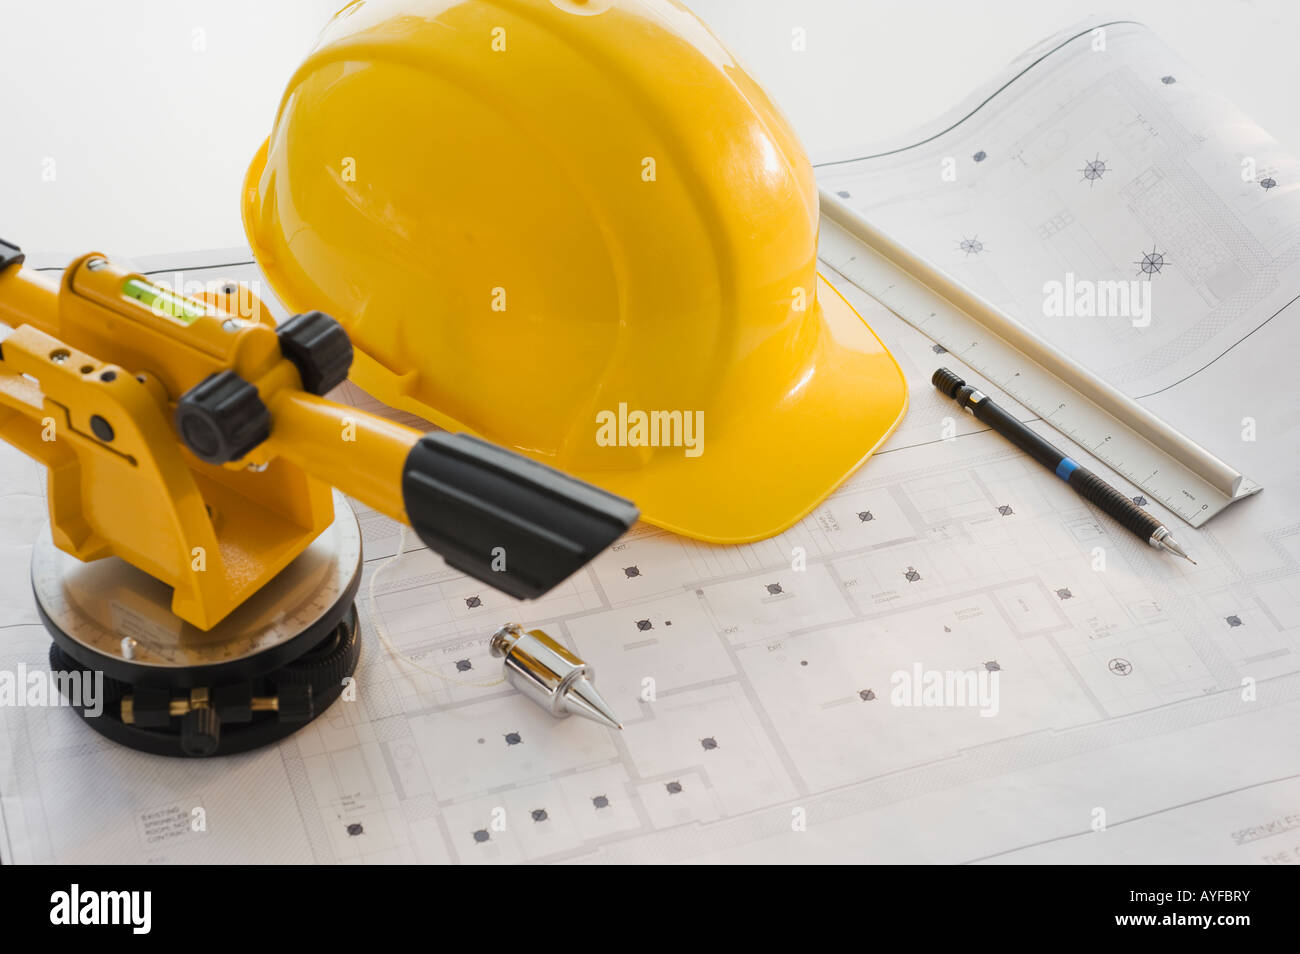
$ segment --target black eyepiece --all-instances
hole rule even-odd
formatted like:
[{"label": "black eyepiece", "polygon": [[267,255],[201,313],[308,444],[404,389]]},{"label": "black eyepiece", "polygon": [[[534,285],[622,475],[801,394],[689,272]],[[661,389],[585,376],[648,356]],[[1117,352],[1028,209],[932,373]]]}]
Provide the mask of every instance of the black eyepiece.
[{"label": "black eyepiece", "polygon": [[570,576],[622,535],[639,516],[637,508],[629,501],[473,436],[435,432],[426,435],[413,446],[405,465],[402,488],[407,517],[422,541],[458,570],[521,600],[540,596]]}]

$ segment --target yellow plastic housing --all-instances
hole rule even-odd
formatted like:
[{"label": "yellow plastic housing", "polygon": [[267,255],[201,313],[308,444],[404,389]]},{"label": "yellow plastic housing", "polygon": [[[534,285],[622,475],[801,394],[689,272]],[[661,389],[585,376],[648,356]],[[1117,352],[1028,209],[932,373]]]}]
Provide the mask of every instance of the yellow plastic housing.
[{"label": "yellow plastic housing", "polygon": [[[0,271],[0,324],[14,327],[0,349],[0,437],[46,466],[52,539],[58,548],[85,562],[116,556],[172,587],[172,612],[201,630],[210,630],[287,566],[334,520],[332,485],[396,520],[407,522],[402,487],[406,459],[420,432],[303,391],[297,366],[283,356],[270,312],[251,293],[204,293],[201,301],[181,298],[93,253],[73,261],[56,286],[37,271],[13,266]],[[271,436],[241,459],[217,466],[197,459],[180,440],[174,425],[177,399],[209,375],[230,370],[255,386],[273,421]]]},{"label": "yellow plastic housing", "polygon": [[[906,412],[906,386],[894,359],[850,305],[817,272],[818,199],[812,168],[790,126],[758,85],[696,16],[670,0],[358,0],[337,13],[288,85],[270,136],[250,165],[242,201],[246,233],[267,278],[291,310],[323,309],[343,322],[357,350],[351,378],[377,398],[454,430],[467,430],[634,500],[649,523],[711,542],[746,542],[776,534],[802,518],[869,457]],[[640,433],[612,443],[605,422],[623,412],[680,412],[704,423],[697,454],[682,446],[633,446]]]}]

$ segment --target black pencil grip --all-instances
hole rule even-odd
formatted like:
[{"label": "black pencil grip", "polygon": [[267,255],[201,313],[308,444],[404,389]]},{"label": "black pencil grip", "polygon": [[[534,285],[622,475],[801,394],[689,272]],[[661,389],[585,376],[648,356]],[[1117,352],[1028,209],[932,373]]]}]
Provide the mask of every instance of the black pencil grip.
[{"label": "black pencil grip", "polygon": [[1062,452],[1026,425],[1021,423],[1016,417],[991,400],[986,399],[973,406],[973,416],[978,420],[988,425],[1050,470],[1055,470],[1063,457]]},{"label": "black pencil grip", "polygon": [[1068,482],[1081,497],[1097,506],[1131,532],[1146,540],[1162,525],[1161,521],[1138,506],[1095,474],[1080,465],[1070,474]]}]

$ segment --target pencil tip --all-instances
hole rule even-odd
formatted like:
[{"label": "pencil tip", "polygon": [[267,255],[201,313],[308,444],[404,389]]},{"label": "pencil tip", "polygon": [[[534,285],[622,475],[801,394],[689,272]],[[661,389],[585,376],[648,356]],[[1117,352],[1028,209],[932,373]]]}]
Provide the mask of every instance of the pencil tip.
[{"label": "pencil tip", "polygon": [[1196,565],[1196,561],[1192,559],[1188,553],[1181,547],[1166,530],[1159,542],[1162,548]]}]

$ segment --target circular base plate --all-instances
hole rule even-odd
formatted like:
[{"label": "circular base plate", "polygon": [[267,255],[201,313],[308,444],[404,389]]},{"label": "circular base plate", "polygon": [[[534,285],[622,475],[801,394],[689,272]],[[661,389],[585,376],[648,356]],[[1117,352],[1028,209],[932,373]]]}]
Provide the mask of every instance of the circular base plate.
[{"label": "circular base plate", "polygon": [[334,492],[335,520],[314,542],[258,592],[210,630],[202,631],[171,613],[171,588],[116,557],[85,563],[55,548],[48,527],[35,546],[32,561],[32,584],[38,611],[55,644],[51,651],[52,669],[103,674],[105,697],[111,701],[101,716],[86,719],[101,734],[134,748],[165,755],[183,756],[179,718],[172,718],[170,728],[148,729],[122,722],[116,700],[137,690],[165,690],[182,697],[197,689],[249,685],[253,695],[276,695],[276,687],[284,683],[312,685],[311,711],[282,721],[276,712],[254,712],[249,720],[223,722],[215,755],[244,751],[285,737],[322,712],[342,692],[342,678],[354,671],[360,647],[354,599],[360,582],[362,555],[359,525],[345,497]]}]

